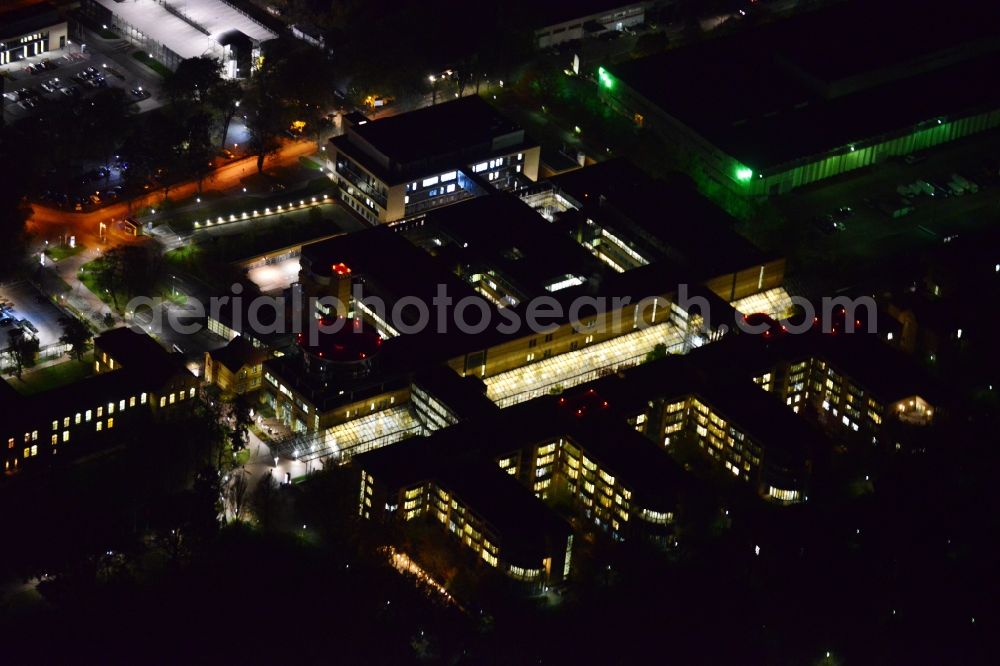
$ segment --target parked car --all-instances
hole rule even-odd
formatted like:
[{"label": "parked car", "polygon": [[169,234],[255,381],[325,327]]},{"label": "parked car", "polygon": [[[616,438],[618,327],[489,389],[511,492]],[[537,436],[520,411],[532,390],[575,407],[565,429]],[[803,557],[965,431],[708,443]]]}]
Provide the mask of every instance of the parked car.
[{"label": "parked car", "polygon": [[951,182],[958,184],[965,191],[972,193],[977,193],[979,188],[977,184],[958,173],[951,173]]},{"label": "parked car", "polygon": [[841,206],[833,214],[835,218],[839,220],[843,220],[851,217],[854,213],[854,209],[849,206]]}]

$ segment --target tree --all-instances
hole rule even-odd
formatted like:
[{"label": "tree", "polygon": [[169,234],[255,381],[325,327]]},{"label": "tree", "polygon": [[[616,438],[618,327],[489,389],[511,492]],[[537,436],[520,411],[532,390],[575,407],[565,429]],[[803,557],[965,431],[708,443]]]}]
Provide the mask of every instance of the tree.
[{"label": "tree", "polygon": [[233,422],[233,426],[231,430],[231,442],[234,453],[240,451],[246,447],[249,439],[249,431],[253,421],[251,415],[252,407],[252,403],[246,394],[237,394],[230,404],[230,415]]},{"label": "tree", "polygon": [[239,107],[242,94],[242,89],[236,81],[228,80],[222,80],[211,88],[209,102],[222,115],[221,133],[219,145],[224,149],[229,127],[236,112]]},{"label": "tree", "polygon": [[196,106],[198,111],[202,111],[209,102],[212,96],[212,89],[222,81],[222,64],[217,60],[207,56],[186,59],[181,62],[171,76],[164,81],[163,90],[173,107],[180,108],[190,105]]},{"label": "tree", "polygon": [[[0,188],[0,280],[9,277],[24,263],[25,225],[29,209],[23,195],[28,189],[30,175],[33,171],[30,166],[26,168],[4,169],[4,184]],[[7,128],[0,137],[0,163],[10,165],[19,164],[18,159],[22,156],[31,155],[38,150],[37,146],[32,146],[23,134],[13,135],[13,129]]]},{"label": "tree", "polygon": [[24,368],[33,366],[35,362],[35,358],[39,348],[37,340],[26,337],[22,328],[18,327],[13,327],[8,334],[8,345],[7,350],[14,364],[14,368],[15,374],[18,379],[22,378]]},{"label": "tree", "polygon": [[261,478],[254,489],[251,498],[251,505],[259,523],[263,528],[268,529],[274,527],[277,521],[279,494],[278,484],[270,471],[266,476]]},{"label": "tree", "polygon": [[72,354],[78,361],[82,361],[82,358],[92,338],[91,331],[83,322],[76,318],[71,316],[64,316],[59,319],[63,332],[60,338],[60,342],[69,345],[72,350]]},{"label": "tree", "polygon": [[657,343],[650,352],[646,353],[645,362],[649,363],[667,357],[668,353],[666,344],[662,343]]},{"label": "tree", "polygon": [[247,503],[249,499],[249,487],[248,474],[243,470],[237,470],[231,476],[226,488],[226,496],[229,510],[235,518],[239,519],[242,515]]}]

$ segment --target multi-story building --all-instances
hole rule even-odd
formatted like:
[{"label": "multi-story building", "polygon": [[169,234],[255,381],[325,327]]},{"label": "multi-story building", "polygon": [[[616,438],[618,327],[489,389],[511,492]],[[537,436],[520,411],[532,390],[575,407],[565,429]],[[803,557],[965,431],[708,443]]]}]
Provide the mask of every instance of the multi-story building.
[{"label": "multi-story building", "polygon": [[277,34],[249,15],[224,0],[173,0],[169,3],[157,0],[131,0],[125,3],[114,0],[83,0],[82,10],[96,22],[110,27],[132,44],[169,68],[174,69],[185,59],[206,56],[219,60],[223,69],[223,75],[229,78],[248,78],[261,55],[261,44],[277,38]]},{"label": "multi-story building", "polygon": [[21,5],[11,10],[0,10],[0,65],[11,63],[29,57],[39,55],[58,48],[65,48],[68,42],[68,28],[67,23],[52,4],[44,3]]},{"label": "multi-story building", "polygon": [[589,37],[595,37],[610,31],[621,31],[642,25],[645,20],[646,11],[654,3],[648,0],[623,4],[618,0],[586,0],[566,4],[560,3],[547,4],[537,7],[536,25],[540,25],[534,33],[537,46],[542,49]]},{"label": "multi-story building", "polygon": [[933,424],[942,402],[941,393],[930,379],[902,352],[864,334],[841,334],[837,336],[808,335],[801,339],[783,339],[773,343],[775,357],[768,366],[754,371],[754,381],[766,391],[775,393],[796,413],[808,407],[818,414],[822,422],[853,439],[899,451],[908,445],[905,431]]},{"label": "multi-story building", "polygon": [[186,368],[182,358],[168,352],[146,335],[121,327],[103,334],[94,339],[95,374],[81,381],[31,396],[22,396],[3,381],[0,387],[6,416],[2,425],[5,445],[2,449],[4,473],[11,473],[28,468],[64,451],[63,455],[74,455],[73,450],[88,450],[124,426],[180,408],[195,397],[197,380]]},{"label": "multi-story building", "polygon": [[471,96],[379,120],[348,124],[344,135],[331,138],[328,152],[328,166],[338,187],[340,198],[356,213],[372,224],[390,222],[412,218],[432,209],[482,194],[489,189],[517,189],[537,179],[540,148],[527,137],[523,129],[503,117],[479,96]]},{"label": "multi-story building", "polygon": [[268,352],[256,347],[239,335],[222,348],[205,353],[205,382],[217,387],[223,396],[228,396],[255,392],[262,387],[263,363],[269,356]]},{"label": "multi-story building", "polygon": [[362,518],[386,520],[394,517],[406,522],[424,518],[438,525],[491,567],[537,591],[544,585],[555,584],[565,579],[571,571],[573,536],[568,524],[532,495],[485,459],[462,451],[462,443],[456,437],[466,430],[460,426],[427,438],[417,438],[356,457],[361,480],[357,511]]},{"label": "multi-story building", "polygon": [[[719,39],[705,41],[638,60],[598,68],[595,77],[601,98],[636,124],[655,133],[698,165],[694,173],[705,177],[705,187],[718,186],[754,196],[780,195],[803,185],[1000,126],[1000,95],[988,87],[967,85],[969,80],[988,80],[1000,62],[1000,10],[995,3],[960,1],[949,6],[950,21],[941,23],[936,3],[918,0],[902,16],[895,7],[864,2],[843,2]],[[886,47],[885,33],[906,33],[905,44]]]}]

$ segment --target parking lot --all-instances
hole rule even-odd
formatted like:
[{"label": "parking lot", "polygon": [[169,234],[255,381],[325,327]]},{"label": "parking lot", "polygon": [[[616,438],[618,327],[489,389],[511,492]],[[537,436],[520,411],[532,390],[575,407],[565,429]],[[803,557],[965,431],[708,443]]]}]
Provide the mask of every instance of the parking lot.
[{"label": "parking lot", "polygon": [[[59,342],[62,332],[62,328],[58,320],[64,315],[56,306],[29,282],[19,282],[0,287],[0,303],[3,307],[3,314],[0,318],[0,324],[7,321],[1,330],[6,331],[23,319],[30,323],[29,330],[33,327],[33,332],[37,337],[39,344],[42,348]],[[4,335],[4,345],[6,340]]]},{"label": "parking lot", "polygon": [[[827,293],[874,281],[906,277],[909,267],[916,267],[930,251],[962,234],[968,234],[994,223],[1000,210],[1000,132],[990,132],[940,146],[908,159],[891,159],[869,168],[813,185],[771,201],[780,215],[776,219],[742,225],[741,231],[759,245],[789,257],[789,269],[802,284],[804,291]],[[954,173],[975,184],[975,191],[955,192],[950,186]],[[905,198],[899,193],[910,187],[912,195]]]},{"label": "parking lot", "polygon": [[126,53],[113,50],[109,53],[69,51],[62,49],[38,56],[3,68],[3,76],[7,79],[5,83],[4,120],[10,124],[31,115],[44,105],[58,104],[73,99],[89,97],[101,88],[114,87],[123,89],[128,99],[139,105],[139,110],[144,111],[155,106],[156,83],[141,75],[139,70],[121,57]]}]

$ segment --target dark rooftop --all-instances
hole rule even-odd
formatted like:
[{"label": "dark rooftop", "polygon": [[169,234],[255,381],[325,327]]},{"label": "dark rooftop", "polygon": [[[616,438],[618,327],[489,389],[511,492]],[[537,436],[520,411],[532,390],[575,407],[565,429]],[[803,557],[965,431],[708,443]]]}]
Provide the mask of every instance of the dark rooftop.
[{"label": "dark rooftop", "polygon": [[772,259],[733,230],[735,219],[697,191],[691,182],[681,177],[665,180],[654,180],[625,159],[614,159],[552,178],[551,182],[556,188],[582,205],[582,213],[602,225],[618,229],[631,241],[653,251],[691,281],[697,281],[748,268]]},{"label": "dark rooftop", "polygon": [[428,248],[447,261],[460,265],[463,274],[492,272],[525,298],[548,294],[546,287],[570,276],[582,276],[584,281],[607,273],[602,263],[566,234],[562,233],[521,200],[511,194],[499,193],[472,199],[430,212],[420,232],[446,244],[438,250],[433,243]]},{"label": "dark rooftop", "polygon": [[233,373],[237,372],[246,365],[262,361],[268,354],[256,348],[246,339],[238,335],[224,347],[208,352],[214,361],[223,365]]},{"label": "dark rooftop", "polygon": [[41,28],[48,27],[64,21],[54,5],[44,2],[35,4],[21,5],[13,9],[7,10],[0,8],[0,38],[16,37],[28,33],[34,32]]},{"label": "dark rooftop", "polygon": [[434,156],[458,152],[470,145],[491,142],[494,138],[519,130],[518,126],[507,120],[477,95],[462,98],[371,122],[354,128],[355,133],[385,155],[401,163],[405,163]]},{"label": "dark rooftop", "polygon": [[149,367],[162,364],[170,357],[170,353],[152,338],[143,332],[124,327],[120,327],[101,334],[94,338],[94,345],[107,354],[124,367]]},{"label": "dark rooftop", "polygon": [[[874,137],[895,134],[941,117],[958,116],[994,107],[1000,100],[996,87],[969,83],[991,81],[1000,63],[992,42],[998,33],[997,19],[976,24],[969,16],[1000,13],[998,6],[959,0],[944,11],[938,6],[872,13],[872,3],[852,3],[715,40],[607,68],[616,77],[738,161],[759,172],[862,142]],[[840,35],[829,25],[847,25]]]}]

